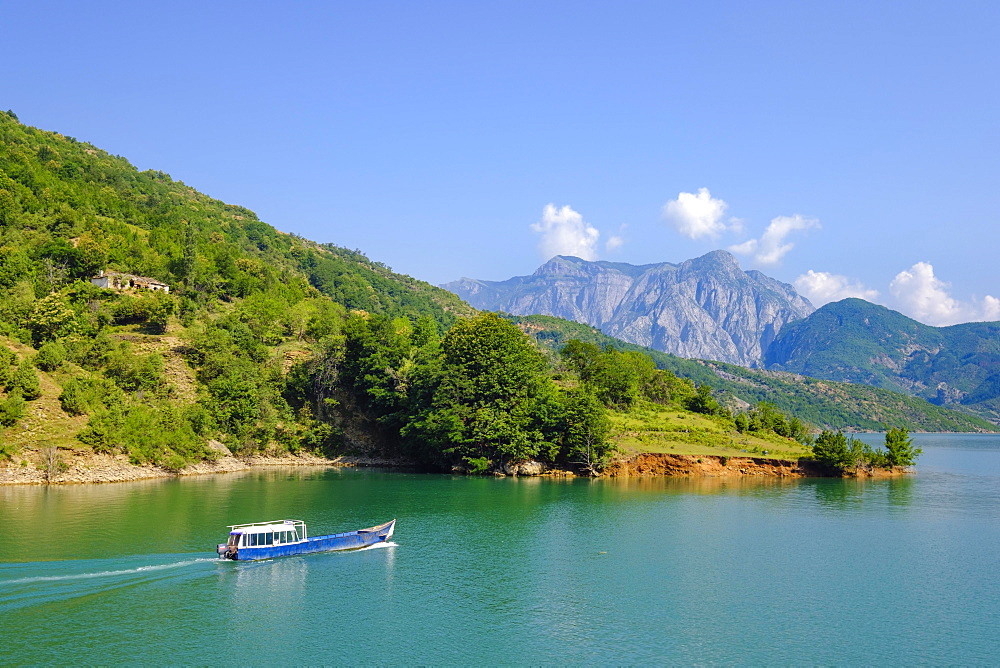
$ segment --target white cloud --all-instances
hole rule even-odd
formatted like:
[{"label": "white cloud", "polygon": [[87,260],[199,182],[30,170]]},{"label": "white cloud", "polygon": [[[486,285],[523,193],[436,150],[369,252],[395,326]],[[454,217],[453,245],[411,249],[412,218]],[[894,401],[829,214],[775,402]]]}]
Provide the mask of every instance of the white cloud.
[{"label": "white cloud", "polygon": [[729,250],[736,253],[747,255],[752,255],[756,262],[763,265],[776,265],[794,247],[793,243],[784,241],[791,232],[820,228],[820,222],[814,218],[807,218],[797,214],[792,216],[780,216],[773,219],[765,230],[760,239],[752,239],[740,244],[730,246]]},{"label": "white cloud", "polygon": [[933,266],[926,262],[918,262],[909,269],[901,272],[891,281],[889,288],[891,293],[896,300],[898,309],[913,318],[930,325],[943,326],[962,322],[992,320],[1000,319],[1000,299],[987,295],[978,303],[974,300],[970,302],[961,302],[950,295],[950,285],[935,276]]},{"label": "white cloud", "polygon": [[625,231],[628,226],[626,223],[621,224],[617,233],[610,236],[605,243],[605,249],[610,252],[616,250],[625,244],[626,240],[624,235]]},{"label": "white cloud", "polygon": [[759,244],[758,240],[754,239],[751,239],[740,244],[732,245],[727,249],[738,254],[749,255],[755,252]]},{"label": "white cloud", "polygon": [[909,269],[901,272],[891,281],[889,289],[903,311],[916,319],[931,325],[945,325],[962,321],[962,306],[948,292],[949,285],[936,278],[931,264],[924,262],[918,262]]},{"label": "white cloud", "polygon": [[728,230],[739,230],[743,227],[741,221],[732,218],[728,223],[722,219],[728,206],[724,200],[712,198],[708,188],[700,188],[697,194],[680,192],[677,199],[669,201],[663,206],[662,215],[680,234],[691,239],[707,238],[715,239]]},{"label": "white cloud", "polygon": [[532,230],[540,234],[539,248],[544,258],[548,259],[556,255],[571,255],[586,260],[597,260],[597,245],[600,233],[597,229],[584,221],[582,215],[567,205],[557,209],[552,203],[544,206],[542,218],[531,226]]},{"label": "white cloud", "polygon": [[797,291],[806,297],[817,307],[827,303],[854,297],[874,302],[879,297],[879,292],[845,276],[810,270],[793,281]]},{"label": "white cloud", "polygon": [[989,295],[987,295],[983,300],[983,306],[982,310],[983,320],[988,321],[996,321],[1000,320],[1000,299]]}]

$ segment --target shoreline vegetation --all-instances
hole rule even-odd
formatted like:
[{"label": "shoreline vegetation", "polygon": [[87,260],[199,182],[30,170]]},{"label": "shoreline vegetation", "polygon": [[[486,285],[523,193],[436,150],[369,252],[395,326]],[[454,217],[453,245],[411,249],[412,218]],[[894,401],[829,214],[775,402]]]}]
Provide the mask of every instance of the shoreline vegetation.
[{"label": "shoreline vegetation", "polygon": [[[204,475],[217,475],[268,469],[309,467],[320,468],[352,467],[421,470],[419,463],[401,459],[339,456],[331,458],[304,452],[296,454],[258,455],[239,457],[222,453],[216,460],[200,462],[175,470],[148,464],[132,464],[124,454],[102,454],[81,450],[48,462],[45,451],[39,451],[30,457],[0,465],[0,486],[29,485],[103,484]],[[735,477],[890,477],[914,473],[912,467],[861,467],[845,472],[834,472],[813,460],[802,458],[796,460],[749,456],[702,455],[659,453],[633,453],[613,458],[599,477],[702,477],[706,478]],[[500,476],[577,478],[573,471],[546,467],[537,461],[510,468],[509,473],[495,473]]]}]

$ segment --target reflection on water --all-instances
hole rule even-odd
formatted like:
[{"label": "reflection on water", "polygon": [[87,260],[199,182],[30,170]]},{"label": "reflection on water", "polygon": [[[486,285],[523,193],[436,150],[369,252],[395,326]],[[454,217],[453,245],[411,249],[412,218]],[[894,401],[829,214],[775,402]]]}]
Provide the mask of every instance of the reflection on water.
[{"label": "reflection on water", "polygon": [[910,505],[914,499],[914,479],[910,476],[887,479],[887,495],[888,501],[892,506],[903,507]]},{"label": "reflection on water", "polygon": [[284,628],[295,621],[301,606],[306,605],[306,590],[309,572],[309,559],[305,557],[289,557],[281,559],[258,562],[235,563],[235,582],[231,587],[230,607],[226,615],[234,626],[240,629],[257,626],[263,623],[271,624],[278,628]]},{"label": "reflection on water", "polygon": [[590,484],[604,486],[627,493],[640,492],[682,495],[694,494],[703,495],[730,494],[741,495],[745,494],[756,495],[778,494],[795,489],[799,482],[798,478],[770,476],[727,476],[723,477],[646,477],[599,479],[591,479]]},{"label": "reflection on water", "polygon": [[857,510],[868,504],[889,505],[900,509],[913,503],[914,476],[902,476],[890,478],[811,479],[803,483],[812,487],[817,502],[824,508],[839,510]]}]

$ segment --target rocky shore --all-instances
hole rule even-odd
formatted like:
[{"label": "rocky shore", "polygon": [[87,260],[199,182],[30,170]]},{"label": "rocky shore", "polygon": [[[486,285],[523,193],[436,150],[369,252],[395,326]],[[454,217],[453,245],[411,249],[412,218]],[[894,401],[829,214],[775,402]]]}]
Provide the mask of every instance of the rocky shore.
[{"label": "rocky shore", "polygon": [[[151,465],[137,465],[130,463],[125,455],[98,454],[86,451],[60,451],[58,462],[46,462],[44,452],[31,452],[20,458],[0,464],[0,485],[108,483],[157,478],[228,473],[271,467],[377,467],[396,468],[413,466],[405,461],[367,457],[346,457],[327,458],[308,453],[265,456],[236,457],[218,442],[212,444],[218,455],[217,460],[196,463],[177,471]],[[755,476],[760,477],[819,477],[830,475],[808,460],[791,461],[753,457],[729,457],[710,455],[683,455],[659,453],[642,453],[620,457],[612,461],[602,475],[609,477],[646,477],[650,476],[703,477]],[[508,475],[532,476],[537,475],[574,475],[568,471],[550,471],[536,461],[505,470]],[[847,473],[844,477],[890,477],[910,473],[910,469],[898,467],[891,470],[860,470]]]},{"label": "rocky shore", "polygon": [[176,471],[153,465],[133,465],[124,454],[100,454],[87,451],[59,451],[58,461],[48,462],[44,452],[25,452],[11,461],[0,463],[0,485],[65,484],[124,482],[144,479],[227,473],[270,467],[340,467],[349,466],[372,467],[402,467],[406,462],[367,457],[346,457],[326,458],[309,453],[289,454],[277,456],[255,455],[248,457],[236,457],[220,443],[215,442],[211,444],[218,456],[216,460],[196,463]]}]

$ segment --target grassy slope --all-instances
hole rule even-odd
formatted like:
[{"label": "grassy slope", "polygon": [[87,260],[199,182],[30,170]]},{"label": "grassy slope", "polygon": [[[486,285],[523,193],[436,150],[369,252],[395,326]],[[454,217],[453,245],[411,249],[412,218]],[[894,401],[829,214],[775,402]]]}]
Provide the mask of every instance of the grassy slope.
[{"label": "grassy slope", "polygon": [[695,455],[744,456],[750,455],[784,459],[796,459],[810,454],[809,449],[794,441],[772,434],[765,436],[744,434],[731,430],[723,420],[670,407],[648,404],[626,413],[612,412],[613,441],[625,453],[644,452]]}]

